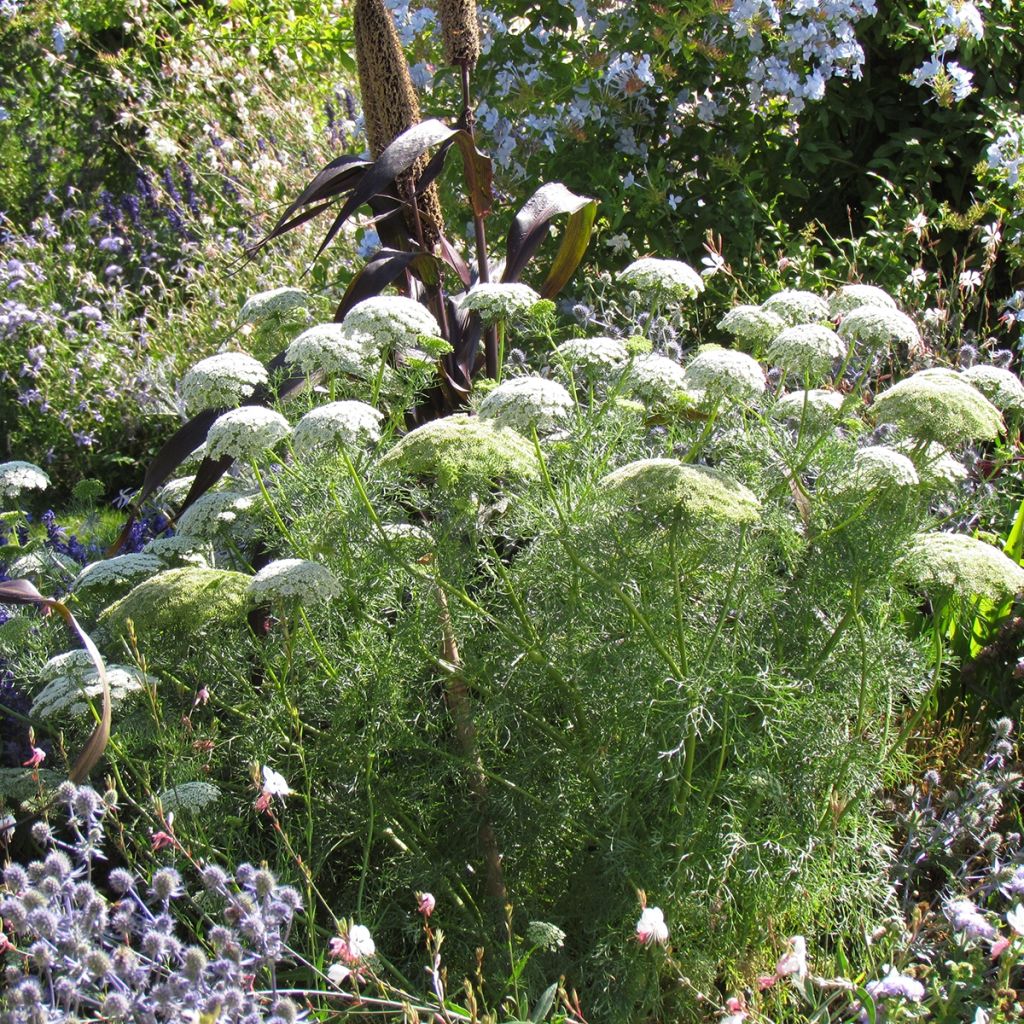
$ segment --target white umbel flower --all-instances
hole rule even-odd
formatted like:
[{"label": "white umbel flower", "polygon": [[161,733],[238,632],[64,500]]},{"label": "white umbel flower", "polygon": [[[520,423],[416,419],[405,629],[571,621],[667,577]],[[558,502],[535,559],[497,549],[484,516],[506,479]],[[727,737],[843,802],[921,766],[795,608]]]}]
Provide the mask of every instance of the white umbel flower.
[{"label": "white umbel flower", "polygon": [[745,350],[757,350],[767,344],[786,327],[786,322],[778,313],[760,306],[748,304],[741,304],[728,311],[718,323],[718,328],[731,334],[739,346]]},{"label": "white umbel flower", "polygon": [[772,340],[767,350],[767,359],[790,373],[816,380],[828,374],[834,363],[846,356],[846,344],[834,330],[821,324],[812,323],[794,325],[783,330]]},{"label": "white umbel flower", "polygon": [[142,553],[153,555],[160,559],[166,569],[188,565],[202,568],[208,567],[213,559],[212,548],[207,544],[190,536],[177,534],[169,537],[157,537],[147,543],[142,549]]},{"label": "white umbel flower", "polygon": [[182,783],[161,791],[157,796],[164,813],[188,813],[203,809],[219,800],[222,794],[220,788],[211,783],[198,780]]},{"label": "white umbel flower", "polygon": [[687,379],[692,386],[702,389],[710,396],[726,396],[742,402],[751,400],[766,391],[765,373],[759,363],[748,354],[709,343],[700,347],[696,356],[687,364],[685,371]]},{"label": "white umbel flower", "polygon": [[[45,684],[33,701],[31,713],[45,719],[80,715],[88,709],[90,700],[101,696],[103,687],[91,658],[86,650],[75,650],[57,656],[49,660],[40,671],[40,681]],[[142,689],[143,685],[156,685],[155,677],[145,675],[132,666],[110,664],[105,666],[113,704],[119,703],[131,693]]]},{"label": "white umbel flower", "polygon": [[927,592],[932,585],[965,598],[981,596],[1000,601],[1024,591],[1024,569],[998,548],[966,535],[945,533],[924,533],[916,535],[904,560],[904,564],[908,577]]},{"label": "white umbel flower", "polygon": [[579,375],[599,377],[622,367],[629,358],[625,343],[621,339],[602,336],[569,339],[556,346],[556,360]]},{"label": "white umbel flower", "polygon": [[772,410],[773,416],[780,419],[802,419],[815,425],[832,422],[838,418],[844,404],[844,395],[838,392],[824,389],[811,389],[807,391],[793,391],[779,398]]},{"label": "white umbel flower", "polygon": [[427,552],[435,546],[435,540],[428,530],[418,525],[405,523],[383,523],[380,529],[388,542],[402,548],[408,548],[410,552],[419,555]]},{"label": "white umbel flower", "polygon": [[559,429],[575,410],[575,404],[567,389],[557,382],[536,376],[525,376],[506,379],[485,396],[478,409],[479,416],[483,419],[492,419],[498,426],[511,427],[528,436],[534,428],[538,434],[547,434]]},{"label": "white umbel flower", "polygon": [[385,417],[379,410],[366,403],[355,401],[339,401],[320,406],[305,414],[294,427],[293,440],[296,450],[304,451],[324,447],[337,447],[352,449],[376,443],[381,437],[381,425]]},{"label": "white umbel flower", "polygon": [[996,407],[1005,412],[1019,412],[1024,410],[1024,385],[1016,375],[1007,369],[987,364],[978,364],[961,371],[962,376],[973,386],[982,392]]},{"label": "white umbel flower", "polygon": [[39,467],[32,463],[25,461],[16,460],[0,463],[0,497],[7,498],[17,497],[23,490],[45,490],[49,485],[49,478]]},{"label": "white umbel flower", "polygon": [[195,480],[194,474],[169,480],[158,492],[156,500],[161,507],[178,507],[189,492]]},{"label": "white umbel flower", "polygon": [[951,372],[922,371],[902,380],[876,397],[871,414],[880,422],[894,422],[911,437],[938,442],[949,449],[971,440],[994,440],[1004,429],[1001,413],[981,393],[958,374]]},{"label": "white umbel flower", "polygon": [[633,392],[647,404],[652,405],[672,402],[677,397],[688,390],[689,384],[686,373],[678,363],[664,356],[656,354],[645,354],[635,358],[628,370],[628,381]]},{"label": "white umbel flower", "polygon": [[248,593],[253,600],[259,602],[264,601],[297,599],[304,604],[329,601],[339,594],[341,589],[337,579],[331,571],[319,563],[303,559],[291,558],[274,561],[260,569],[249,584]]},{"label": "white umbel flower", "polygon": [[257,457],[275,445],[290,433],[290,427],[286,419],[279,412],[260,406],[243,406],[224,413],[211,426],[207,436],[207,454],[210,459],[219,459],[225,456],[243,460]]},{"label": "white umbel flower", "polygon": [[969,475],[966,466],[950,454],[943,445],[931,441],[922,448],[908,437],[896,443],[896,448],[913,460],[921,481],[925,487],[936,488],[949,488],[961,482]]},{"label": "white umbel flower", "polygon": [[345,316],[343,323],[348,332],[370,338],[376,351],[394,350],[401,354],[417,352],[421,337],[440,337],[440,328],[435,318],[427,308],[415,300],[402,296],[375,296],[359,302]]},{"label": "white umbel flower", "polygon": [[857,343],[875,349],[886,348],[892,344],[904,345],[912,353],[918,351],[923,344],[919,330],[910,317],[896,309],[873,305],[865,305],[853,309],[843,317],[838,329],[839,335],[850,345]]},{"label": "white umbel flower", "polygon": [[269,376],[264,366],[252,356],[239,352],[225,352],[203,359],[192,367],[185,375],[181,383],[181,391],[187,410],[192,413],[211,408],[224,408],[236,406],[253,394],[257,387],[267,382]]},{"label": "white umbel flower", "polygon": [[91,563],[83,568],[72,584],[72,590],[79,591],[90,588],[134,584],[159,572],[165,568],[163,561],[156,555],[139,552],[120,555]]},{"label": "white umbel flower", "polygon": [[213,539],[224,529],[232,526],[250,510],[257,500],[257,496],[228,491],[205,493],[184,511],[175,524],[178,534],[205,539]]},{"label": "white umbel flower", "polygon": [[869,490],[888,486],[901,488],[918,486],[920,480],[914,464],[907,456],[896,450],[883,446],[867,446],[859,449],[855,454],[850,486],[859,490]]},{"label": "white umbel flower", "polygon": [[822,298],[811,292],[795,289],[785,289],[772,295],[762,303],[762,308],[778,314],[787,326],[808,323],[823,322],[829,319],[828,305]]},{"label": "white umbel flower", "polygon": [[840,287],[829,301],[829,313],[832,318],[844,316],[854,309],[865,306],[872,306],[884,308],[895,309],[896,304],[893,298],[886,292],[877,286],[862,284],[848,284]]},{"label": "white umbel flower", "polygon": [[285,360],[290,364],[298,364],[302,371],[308,374],[319,372],[326,374],[349,374],[365,378],[371,371],[376,360],[374,339],[366,333],[357,332],[341,323],[326,323],[313,326],[300,334],[290,343],[285,353]]},{"label": "white umbel flower", "polygon": [[526,312],[539,302],[541,297],[533,288],[520,283],[489,283],[477,283],[463,296],[459,304],[461,309],[476,311],[485,323],[508,319]]},{"label": "white umbel flower", "polygon": [[684,262],[676,260],[647,257],[636,260],[617,274],[617,278],[620,283],[643,291],[649,291],[678,298],[691,298],[704,291],[706,283],[693,268]]},{"label": "white umbel flower", "polygon": [[293,287],[281,287],[253,294],[244,303],[239,315],[239,321],[244,324],[248,323],[259,324],[273,317],[282,317],[294,310],[307,306],[309,301],[306,292]]}]

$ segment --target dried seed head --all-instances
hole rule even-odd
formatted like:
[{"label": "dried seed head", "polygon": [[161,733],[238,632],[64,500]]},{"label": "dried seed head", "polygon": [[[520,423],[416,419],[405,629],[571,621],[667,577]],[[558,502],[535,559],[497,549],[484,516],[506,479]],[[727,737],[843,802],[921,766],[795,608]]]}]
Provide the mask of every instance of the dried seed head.
[{"label": "dried seed head", "polygon": [[[354,28],[358,72],[367,136],[372,157],[376,159],[396,137],[420,121],[419,105],[413,88],[408,67],[391,13],[383,0],[356,0],[354,11]],[[400,194],[408,205],[405,218],[410,229],[415,232],[414,202],[426,246],[432,249],[443,229],[443,222],[439,196],[435,184],[428,186],[420,196],[416,197],[416,182],[426,166],[426,159],[421,157],[399,181]]]},{"label": "dried seed head", "polygon": [[438,0],[437,11],[441,27],[446,62],[452,65],[472,69],[476,66],[480,53],[480,34],[475,0]]}]

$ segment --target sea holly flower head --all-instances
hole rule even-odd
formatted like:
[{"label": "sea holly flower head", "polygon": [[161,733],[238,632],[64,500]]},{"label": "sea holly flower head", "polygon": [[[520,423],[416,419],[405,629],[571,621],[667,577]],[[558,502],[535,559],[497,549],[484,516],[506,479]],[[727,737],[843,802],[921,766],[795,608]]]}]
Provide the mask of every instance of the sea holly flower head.
[{"label": "sea holly flower head", "polygon": [[484,323],[492,323],[525,314],[541,301],[541,296],[529,286],[519,283],[500,283],[482,282],[475,285],[460,299],[459,308],[477,312]]},{"label": "sea holly flower head", "polygon": [[617,280],[622,284],[641,291],[651,292],[657,295],[679,299],[694,297],[705,290],[705,283],[700,274],[685,262],[676,260],[647,257],[636,260],[617,274]]},{"label": "sea holly flower head", "polygon": [[972,901],[968,899],[956,899],[946,904],[945,911],[953,929],[970,939],[982,939],[991,941],[997,937],[997,932],[995,928]]},{"label": "sea holly flower head", "polygon": [[787,327],[799,324],[824,322],[829,320],[829,309],[824,299],[811,292],[795,289],[785,289],[772,295],[762,303],[762,308],[778,315]]},{"label": "sea holly flower head", "polygon": [[222,414],[211,426],[207,436],[207,454],[212,460],[227,457],[243,460],[254,458],[272,448],[290,433],[290,427],[286,419],[278,412],[261,406],[243,406]]},{"label": "sea holly flower head", "polygon": [[250,355],[239,352],[227,352],[211,356],[195,364],[185,375],[181,383],[181,392],[187,410],[192,413],[211,408],[229,408],[239,405],[253,394],[257,387],[267,383],[268,375],[264,365]]},{"label": "sea holly flower head", "polygon": [[846,345],[841,337],[830,328],[820,324],[797,324],[782,330],[769,344],[766,355],[770,362],[790,373],[815,380],[829,374],[834,364],[846,355]]},{"label": "sea holly flower head", "polygon": [[707,395],[716,397],[725,396],[740,402],[747,402],[764,393],[766,386],[765,374],[760,364],[746,353],[712,344],[700,346],[697,354],[685,367],[686,378],[691,386],[703,390]]},{"label": "sea holly flower head", "polygon": [[17,460],[0,463],[0,497],[7,498],[17,498],[24,490],[45,490],[49,485],[49,478],[39,467],[29,462]]},{"label": "sea holly flower head", "polygon": [[321,372],[327,375],[338,374],[349,374],[359,377],[366,377],[371,373],[376,361],[376,348],[372,335],[357,331],[342,323],[327,323],[313,326],[300,334],[286,348],[285,359],[288,364],[297,364],[307,374]]},{"label": "sea holly flower head", "polygon": [[303,290],[292,287],[280,287],[254,294],[247,299],[239,314],[239,321],[243,324],[258,324],[273,318],[282,318],[293,311],[307,306],[309,298]]},{"label": "sea holly flower head", "polygon": [[575,403],[567,390],[558,382],[535,376],[508,377],[487,393],[478,409],[479,418],[493,420],[497,426],[514,428],[528,437],[534,429],[539,434],[549,434],[559,429],[575,410]]},{"label": "sea holly flower head", "polygon": [[902,974],[892,967],[883,979],[877,979],[867,983],[866,990],[875,1000],[900,998],[910,1002],[918,1003],[922,1001],[925,995],[925,987],[920,981],[908,975]]},{"label": "sea holly flower head", "polygon": [[757,305],[741,304],[728,311],[718,323],[718,328],[731,334],[738,346],[746,351],[756,352],[779,334],[786,326],[786,321],[777,312]]},{"label": "sea holly flower head", "polygon": [[666,945],[669,938],[669,932],[662,909],[656,907],[644,907],[636,926],[636,937],[644,946],[661,945]]}]

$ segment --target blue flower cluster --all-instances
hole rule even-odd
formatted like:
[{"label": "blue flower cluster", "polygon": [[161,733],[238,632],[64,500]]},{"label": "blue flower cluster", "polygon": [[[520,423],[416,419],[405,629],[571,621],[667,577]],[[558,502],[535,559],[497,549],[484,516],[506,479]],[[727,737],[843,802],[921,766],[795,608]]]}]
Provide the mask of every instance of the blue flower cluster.
[{"label": "blue flower cluster", "polygon": [[95,879],[95,865],[102,859],[106,817],[116,809],[114,795],[64,783],[58,795],[67,812],[67,825],[53,829],[43,821],[32,827],[33,839],[50,849],[44,858],[24,866],[13,862],[4,869],[0,889],[0,914],[11,934],[0,946],[12,943],[18,953],[6,955],[0,1005],[0,1024],[98,1019],[153,1024],[201,1019],[217,1020],[223,1024],[291,1024],[300,1017],[297,1005],[276,991],[276,966],[289,955],[288,937],[303,900],[295,888],[279,885],[271,872],[244,863],[232,875],[213,865],[200,870],[204,907],[220,906],[222,922],[209,927],[203,946],[179,935],[174,906],[188,894],[179,871],[163,866],[147,882],[122,867],[111,871],[103,887]]}]

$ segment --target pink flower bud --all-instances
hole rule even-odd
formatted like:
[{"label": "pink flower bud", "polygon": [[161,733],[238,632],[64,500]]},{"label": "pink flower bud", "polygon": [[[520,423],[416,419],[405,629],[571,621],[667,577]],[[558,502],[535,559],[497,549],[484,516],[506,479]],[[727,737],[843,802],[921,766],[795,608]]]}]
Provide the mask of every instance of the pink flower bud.
[{"label": "pink flower bud", "polygon": [[430,917],[434,910],[436,905],[436,899],[431,893],[427,892],[417,893],[418,904],[417,908],[419,913],[426,918]]}]

